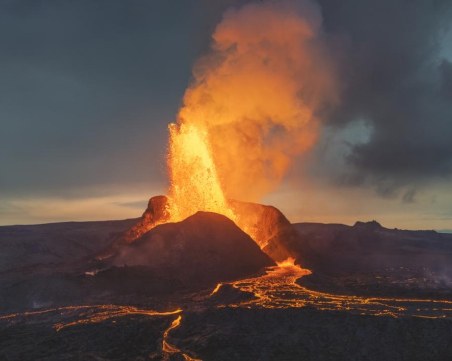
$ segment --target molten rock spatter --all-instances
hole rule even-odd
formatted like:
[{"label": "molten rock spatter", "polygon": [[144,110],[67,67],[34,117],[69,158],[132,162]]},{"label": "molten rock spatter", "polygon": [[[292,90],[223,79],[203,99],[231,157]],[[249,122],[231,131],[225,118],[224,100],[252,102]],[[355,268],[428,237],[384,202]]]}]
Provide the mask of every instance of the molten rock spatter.
[{"label": "molten rock spatter", "polygon": [[168,196],[169,200],[168,204],[170,221],[178,222],[201,210],[221,214],[235,221],[235,216],[228,203],[223,191],[209,142],[208,142],[206,129],[188,124],[171,124],[170,128],[170,139],[168,161],[168,167],[171,183]]}]

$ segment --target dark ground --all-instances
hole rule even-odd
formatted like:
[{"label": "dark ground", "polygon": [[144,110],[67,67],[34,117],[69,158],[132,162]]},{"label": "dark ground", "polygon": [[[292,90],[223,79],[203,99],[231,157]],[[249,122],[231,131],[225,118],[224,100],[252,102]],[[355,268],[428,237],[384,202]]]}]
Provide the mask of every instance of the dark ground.
[{"label": "dark ground", "polygon": [[[184,313],[181,327],[173,331],[170,340],[186,353],[204,360],[222,361],[239,360],[251,361],[290,360],[372,360],[449,361],[452,354],[452,321],[445,319],[395,318],[384,316],[362,316],[339,312],[319,311],[311,309],[231,309],[227,308]],[[160,348],[163,330],[169,325],[172,318],[148,318],[144,316],[126,316],[94,324],[73,326],[57,332],[53,329],[49,318],[7,325],[3,324],[0,330],[0,360],[159,360],[163,358]]]},{"label": "dark ground", "polygon": [[184,349],[194,351],[202,360],[258,360],[262,361],[285,360],[389,360],[393,361],[404,360],[427,360],[446,361],[451,359],[452,351],[452,321],[408,318],[398,319],[387,317],[351,315],[345,312],[330,312],[305,309],[281,309],[277,310],[261,309],[221,309],[195,314],[191,313],[186,316],[180,329],[175,330],[173,335],[182,341],[177,344]]},{"label": "dark ground", "polygon": [[112,319],[99,323],[75,326],[56,332],[52,326],[58,318],[44,317],[37,316],[33,321],[27,321],[11,325],[3,323],[0,329],[0,360],[31,360],[50,360],[54,361],[67,360],[148,360],[151,353],[160,355],[161,339],[163,331],[169,324],[168,318],[151,318],[143,316],[128,316]]},{"label": "dark ground", "polygon": [[[180,276],[161,271],[157,273],[148,268],[113,268],[100,272],[95,278],[83,274],[93,257],[112,243],[123,232],[135,224],[136,220],[123,221],[66,223],[34,226],[0,226],[0,360],[162,360],[161,344],[163,332],[177,316],[151,317],[142,314],[114,317],[96,323],[75,325],[56,332],[53,326],[64,317],[58,312],[1,319],[2,315],[15,311],[38,311],[54,306],[99,303],[132,304],[159,310],[170,310],[180,306],[184,309],[181,326],[170,333],[169,341],[188,354],[206,361],[237,360],[423,360],[452,361],[452,319],[434,319],[407,317],[369,316],[304,308],[290,309],[264,309],[216,308],[215,303],[204,302],[202,308],[197,300],[211,291],[213,283],[201,285],[195,290],[180,284]],[[360,223],[355,226],[308,224],[294,225],[301,236],[295,243],[286,246],[303,266],[313,269],[313,275],[301,278],[299,282],[306,287],[334,293],[373,296],[408,297],[451,299],[452,236],[429,231],[423,232],[389,230],[374,223]],[[225,288],[223,297],[234,299],[243,297]],[[84,310],[75,310],[71,316],[74,320],[84,318]],[[172,356],[171,360],[181,360],[181,354]]]}]

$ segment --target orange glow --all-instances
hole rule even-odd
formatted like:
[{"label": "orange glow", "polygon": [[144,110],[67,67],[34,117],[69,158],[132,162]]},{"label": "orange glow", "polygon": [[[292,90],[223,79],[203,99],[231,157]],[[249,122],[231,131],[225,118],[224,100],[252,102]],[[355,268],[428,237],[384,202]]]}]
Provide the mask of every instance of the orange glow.
[{"label": "orange glow", "polygon": [[162,346],[162,350],[164,355],[163,360],[170,360],[170,355],[174,354],[178,354],[182,356],[185,361],[202,361],[202,360],[194,358],[183,352],[177,347],[169,343],[168,340],[169,335],[172,330],[179,327],[181,323],[182,317],[180,314],[176,319],[172,321],[171,325],[164,331],[163,335]]},{"label": "orange glow", "polygon": [[176,319],[172,321],[171,325],[164,331],[162,343],[162,348],[163,352],[168,353],[178,353],[180,350],[174,346],[170,345],[167,341],[170,331],[180,326],[180,324],[182,317],[179,315]]},{"label": "orange glow", "polygon": [[210,53],[199,60],[193,71],[194,81],[185,93],[182,107],[179,112],[177,123],[169,126],[170,135],[168,165],[170,175],[169,212],[171,221],[179,221],[201,210],[223,214],[233,220],[244,230],[253,236],[253,225],[239,220],[227,200],[257,201],[277,187],[295,158],[311,147],[316,140],[318,131],[318,110],[327,103],[335,100],[335,88],[332,74],[319,45],[320,16],[316,8],[305,5],[302,9],[292,2],[276,5],[271,2],[257,4],[249,4],[237,10],[227,12],[212,36],[213,40]]},{"label": "orange glow", "polygon": [[182,125],[171,124],[169,128],[170,130],[170,148],[168,162],[170,172],[171,184],[169,196],[169,212],[171,221],[180,221],[200,210],[214,212],[222,214],[234,220],[235,218],[234,214],[228,205],[220,183],[210,147],[207,141],[207,132],[203,129],[190,124],[180,124]]},{"label": "orange glow", "polygon": [[219,291],[223,284],[222,283],[218,283],[211,293],[210,292],[210,296],[214,295],[215,294]]},{"label": "orange glow", "polygon": [[278,267],[296,267],[295,264],[295,259],[291,257],[290,257],[285,260],[281,262],[277,262]]},{"label": "orange glow", "polygon": [[[292,264],[293,259],[288,259],[280,263],[275,267],[269,267],[265,275],[258,277],[229,282],[235,288],[248,293],[254,294],[254,298],[234,304],[229,304],[228,307],[259,308],[267,308],[271,309],[292,308],[312,307],[319,310],[342,311],[365,315],[400,317],[409,316],[425,318],[451,318],[451,300],[420,299],[412,298],[370,297],[334,294],[307,289],[296,282],[299,278],[311,274],[311,271]],[[209,297],[213,296],[217,292],[212,292]]]}]

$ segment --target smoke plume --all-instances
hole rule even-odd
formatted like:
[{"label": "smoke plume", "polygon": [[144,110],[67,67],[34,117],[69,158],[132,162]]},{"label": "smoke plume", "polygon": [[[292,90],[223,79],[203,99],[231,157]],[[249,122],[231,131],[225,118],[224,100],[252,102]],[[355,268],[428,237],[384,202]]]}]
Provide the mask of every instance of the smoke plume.
[{"label": "smoke plume", "polygon": [[310,148],[316,140],[318,131],[320,114],[325,106],[336,101],[336,90],[334,78],[322,39],[322,21],[319,8],[309,1],[268,1],[248,4],[240,8],[227,11],[213,33],[211,48],[208,54],[201,58],[194,67],[192,84],[186,91],[178,118],[178,127],[196,126],[207,139],[217,175],[226,198],[255,201],[276,187],[287,171],[295,157]]}]

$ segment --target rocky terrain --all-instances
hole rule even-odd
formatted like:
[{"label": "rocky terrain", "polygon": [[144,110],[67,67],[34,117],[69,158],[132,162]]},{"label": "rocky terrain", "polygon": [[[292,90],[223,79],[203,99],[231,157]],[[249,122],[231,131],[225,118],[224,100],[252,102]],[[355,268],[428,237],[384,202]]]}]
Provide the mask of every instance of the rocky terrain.
[{"label": "rocky terrain", "polygon": [[241,360],[283,361],[296,360],[334,360],[341,361],[360,360],[423,361],[427,360],[444,361],[450,360],[452,353],[451,320],[438,320],[382,317],[353,315],[344,312],[319,311],[305,308],[303,309],[224,309],[188,314],[181,327],[174,332],[174,337],[178,339],[179,347],[193,352],[201,359],[218,361]]},{"label": "rocky terrain", "polygon": [[[354,315],[343,312],[320,311],[307,308],[301,309],[261,309],[213,308],[199,312],[188,312],[183,316],[181,326],[172,332],[170,342],[194,357],[201,360],[224,361],[323,360],[354,361],[366,360],[373,361],[387,360],[396,361],[448,361],[452,352],[451,320],[443,319],[400,318]],[[78,324],[56,332],[52,325],[59,317],[40,317],[14,323],[0,323],[0,360],[53,360],[163,360],[167,356],[161,353],[162,335],[173,319],[161,317],[150,318],[143,315],[130,315],[90,324]],[[179,354],[169,355],[168,360],[184,360]]]},{"label": "rocky terrain", "polygon": [[[218,214],[200,212],[179,223],[164,223],[166,197],[153,197],[142,218],[120,221],[96,222],[74,222],[29,226],[0,226],[0,360],[215,360],[449,360],[452,353],[452,319],[448,310],[452,308],[451,266],[452,262],[452,236],[431,231],[407,231],[384,228],[376,222],[358,222],[353,226],[305,223],[291,224],[277,208],[249,203],[235,202],[235,211],[254,225],[253,231],[264,250],[230,220]],[[301,266],[311,269],[295,282],[287,271],[261,276],[265,268],[272,265],[291,255]],[[404,301],[404,297],[445,301],[438,303],[410,300]]]},{"label": "rocky terrain", "polygon": [[120,221],[90,222],[70,222],[25,226],[0,226],[0,306],[2,311],[39,308],[53,305],[55,298],[63,302],[72,302],[85,295],[73,281],[85,272],[86,264],[92,260],[93,256],[107,247],[125,231],[136,223],[136,219]]},{"label": "rocky terrain", "polygon": [[314,271],[312,275],[299,281],[312,288],[347,293],[373,295],[402,295],[452,298],[452,235],[433,231],[414,231],[385,228],[375,221],[370,222],[358,222],[353,226],[333,224],[298,223],[294,225],[299,235],[297,243],[293,243],[290,250],[302,265]]},{"label": "rocky terrain", "polygon": [[356,222],[354,226],[334,224],[299,223],[294,225],[299,235],[298,242],[291,247],[291,252],[299,254],[308,267],[332,273],[344,270],[381,269],[394,266],[409,267],[420,265],[440,271],[452,271],[449,267],[452,254],[452,235],[429,230],[423,231],[414,231],[385,228],[375,221],[369,222]]},{"label": "rocky terrain", "polygon": [[[217,214],[200,212],[181,222],[162,224],[143,234],[132,243],[122,242],[123,238],[138,221],[134,220],[103,222],[81,222],[28,226],[14,226],[0,227],[0,250],[5,262],[1,262],[0,285],[0,305],[3,312],[83,303],[124,302],[133,299],[135,303],[144,300],[149,303],[149,297],[158,297],[161,303],[163,298],[172,298],[173,293],[187,293],[215,286],[218,282],[231,280],[257,274],[274,263],[251,238],[227,218]],[[95,260],[99,254],[109,254],[106,258]]]}]

